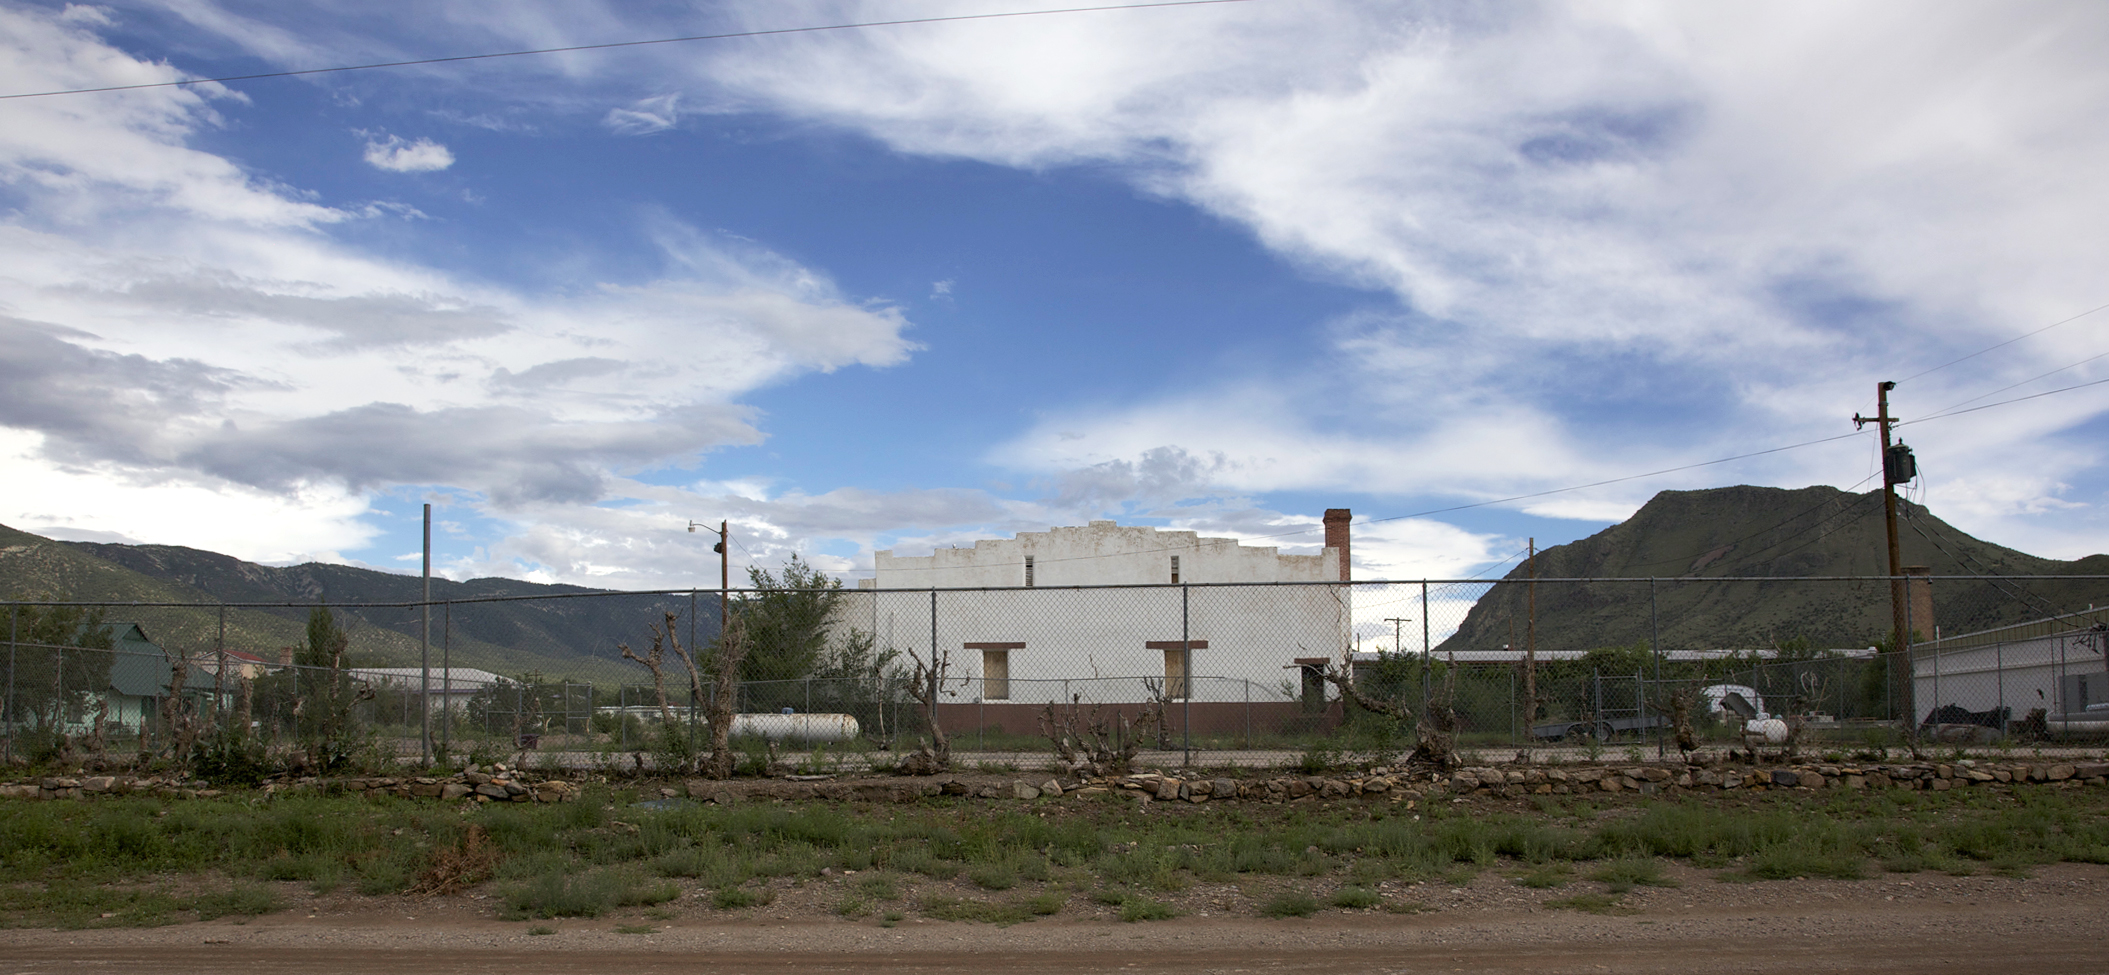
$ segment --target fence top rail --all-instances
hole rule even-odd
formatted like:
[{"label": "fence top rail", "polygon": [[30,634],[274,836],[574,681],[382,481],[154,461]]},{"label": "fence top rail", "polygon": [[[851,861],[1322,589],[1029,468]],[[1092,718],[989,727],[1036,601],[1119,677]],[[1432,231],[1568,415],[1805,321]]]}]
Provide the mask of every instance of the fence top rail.
[{"label": "fence top rail", "polygon": [[1139,590],[1237,589],[1307,587],[1344,588],[1391,586],[1510,585],[1604,583],[1752,583],[2002,581],[2109,581],[2109,575],[2016,575],[1897,575],[1583,577],[1330,580],[1106,584],[1054,586],[995,586],[811,589],[697,588],[621,590],[486,596],[424,600],[368,601],[149,602],[116,600],[0,600],[0,607],[79,607],[195,609],[345,608],[350,609],[410,608],[510,602],[650,596],[698,596],[723,593],[730,596],[802,593],[843,595],[993,592],[1041,592]]}]

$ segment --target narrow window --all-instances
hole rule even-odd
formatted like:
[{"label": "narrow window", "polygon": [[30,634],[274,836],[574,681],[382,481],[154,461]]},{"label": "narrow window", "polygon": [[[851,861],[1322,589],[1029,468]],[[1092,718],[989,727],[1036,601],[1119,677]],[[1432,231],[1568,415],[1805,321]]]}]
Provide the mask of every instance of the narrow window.
[{"label": "narrow window", "polygon": [[1179,700],[1185,699],[1189,696],[1187,676],[1190,650],[1175,646],[1164,648],[1165,686],[1166,699]]},{"label": "narrow window", "polygon": [[1035,561],[1033,556],[1026,556],[1024,561],[1025,573],[1025,587],[1035,587]]},{"label": "narrow window", "polygon": [[982,696],[984,700],[1005,700],[1009,699],[1008,688],[1008,649],[983,649],[982,655],[983,691]]},{"label": "narrow window", "polygon": [[1170,556],[1170,582],[1177,585],[1180,581],[1180,557],[1176,555]]}]

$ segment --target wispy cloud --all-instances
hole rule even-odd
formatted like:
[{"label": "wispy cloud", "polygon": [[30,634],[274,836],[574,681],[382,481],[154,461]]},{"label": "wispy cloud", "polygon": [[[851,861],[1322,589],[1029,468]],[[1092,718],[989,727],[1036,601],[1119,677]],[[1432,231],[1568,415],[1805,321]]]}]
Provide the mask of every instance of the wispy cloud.
[{"label": "wispy cloud", "polygon": [[678,109],[679,95],[675,93],[637,100],[631,107],[611,109],[603,119],[603,124],[613,132],[623,135],[644,135],[672,129],[681,118]]}]

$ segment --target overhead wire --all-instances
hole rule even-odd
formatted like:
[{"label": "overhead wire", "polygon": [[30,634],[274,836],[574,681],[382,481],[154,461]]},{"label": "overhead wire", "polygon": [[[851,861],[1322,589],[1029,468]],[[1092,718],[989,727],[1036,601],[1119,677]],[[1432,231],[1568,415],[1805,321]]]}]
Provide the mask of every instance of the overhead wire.
[{"label": "overhead wire", "polygon": [[2109,308],[2109,304],[2103,304],[2013,338],[2009,339],[1922,371],[1897,382],[1902,384],[2018,342]]},{"label": "overhead wire", "polygon": [[1965,414],[2040,398],[2060,393],[2102,385],[2109,382],[2109,377],[2084,383],[1983,405],[1960,409],[1954,409],[1908,420],[1897,421],[1893,426],[1903,426]]},{"label": "overhead wire", "polygon": [[1153,0],[1149,2],[941,16],[730,32],[568,46],[277,71],[149,83],[4,94],[0,100],[162,88],[462,62],[563,53],[585,52],[656,45],[888,27],[1128,10],[1248,3],[1259,0]]},{"label": "overhead wire", "polygon": [[1934,411],[1934,415],[1940,415],[1949,410],[1995,395],[1999,394],[2056,374],[2109,356],[2109,352],[2104,352],[2015,383],[1966,399]]}]

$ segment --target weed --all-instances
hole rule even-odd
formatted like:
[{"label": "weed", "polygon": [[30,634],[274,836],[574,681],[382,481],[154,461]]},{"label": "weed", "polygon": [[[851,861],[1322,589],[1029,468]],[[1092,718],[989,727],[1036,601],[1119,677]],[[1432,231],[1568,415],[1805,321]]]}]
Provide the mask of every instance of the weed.
[{"label": "weed", "polygon": [[531,926],[527,929],[527,933],[532,936],[542,936],[553,935],[557,933],[558,929],[552,925],[542,924],[536,924]]},{"label": "weed", "polygon": [[1417,901],[1385,901],[1380,905],[1387,913],[1400,914],[1413,914],[1432,909]]},{"label": "weed", "polygon": [[1128,897],[1121,905],[1119,916],[1122,921],[1132,923],[1136,922],[1171,919],[1178,916],[1177,910],[1170,906],[1161,902],[1141,897]]},{"label": "weed", "polygon": [[1514,881],[1518,885],[1533,889],[1550,889],[1563,886],[1572,880],[1573,870],[1571,864],[1560,862],[1542,866],[1516,877]]},{"label": "weed", "polygon": [[1264,916],[1274,918],[1301,917],[1310,917],[1319,910],[1319,903],[1309,895],[1299,891],[1287,891],[1275,895],[1260,907],[1260,913]]},{"label": "weed", "polygon": [[890,928],[896,926],[900,921],[904,919],[904,914],[896,910],[889,910],[882,915],[880,923],[881,926]]},{"label": "weed", "polygon": [[656,929],[649,925],[643,924],[621,924],[614,929],[617,934],[651,934],[656,933]]},{"label": "weed", "polygon": [[967,878],[979,887],[989,890],[1009,890],[1019,883],[1019,873],[1006,864],[987,864],[969,868],[966,872]]},{"label": "weed", "polygon": [[1349,909],[1366,909],[1378,906],[1382,901],[1382,897],[1370,889],[1354,886],[1340,888],[1330,899],[1331,906]]},{"label": "weed", "polygon": [[1609,892],[1615,894],[1623,894],[1637,885],[1664,887],[1679,886],[1676,881],[1665,876],[1662,861],[1650,858],[1628,858],[1608,862],[1590,873],[1589,879],[1606,884]]},{"label": "weed", "polygon": [[1061,891],[1049,890],[1029,899],[1025,903],[1026,909],[1036,916],[1049,916],[1059,913],[1067,903],[1069,895]]},{"label": "weed", "polygon": [[722,910],[733,910],[766,905],[774,901],[774,891],[767,888],[723,887],[713,892],[711,899],[713,906]]},{"label": "weed", "polygon": [[860,876],[856,882],[856,887],[859,892],[866,896],[879,901],[897,901],[901,896],[899,887],[900,881],[897,875],[889,873],[874,873]]},{"label": "weed", "polygon": [[256,885],[239,885],[227,891],[201,895],[195,899],[192,906],[201,920],[210,920],[230,915],[247,916],[257,916],[276,910],[278,906],[276,896],[269,888]]},{"label": "weed", "polygon": [[833,908],[833,913],[843,917],[852,919],[861,918],[871,913],[872,909],[870,901],[865,897],[855,894],[849,894],[840,899]]}]

